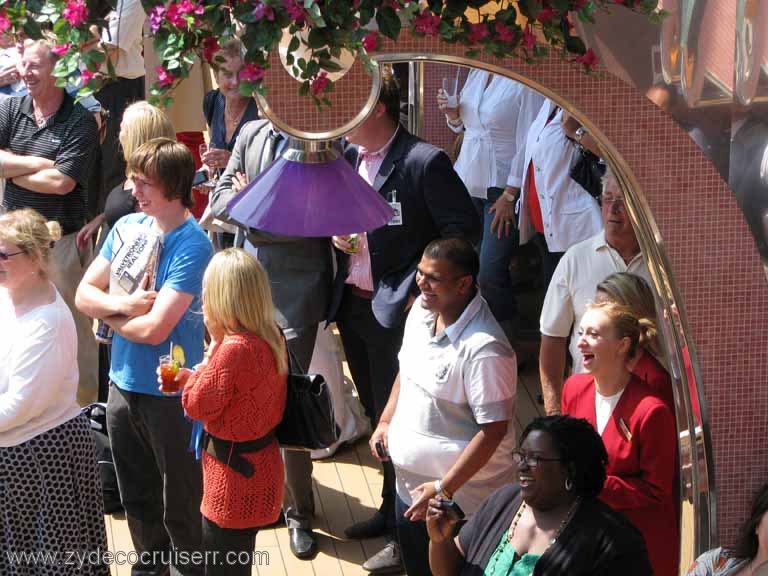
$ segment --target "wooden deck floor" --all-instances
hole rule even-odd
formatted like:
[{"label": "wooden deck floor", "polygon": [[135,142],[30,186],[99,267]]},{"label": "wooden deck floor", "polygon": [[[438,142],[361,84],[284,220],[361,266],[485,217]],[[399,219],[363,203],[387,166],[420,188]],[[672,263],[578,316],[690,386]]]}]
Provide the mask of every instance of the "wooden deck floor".
[{"label": "wooden deck floor", "polygon": [[[315,530],[317,534],[320,551],[313,561],[300,561],[290,553],[287,527],[283,525],[260,531],[256,541],[256,551],[269,553],[259,557],[263,564],[254,566],[253,575],[280,575],[353,576],[369,574],[361,568],[366,559],[381,549],[385,540],[347,541],[344,536],[344,529],[353,523],[370,517],[378,507],[383,478],[365,440],[360,440],[354,446],[341,449],[333,459],[315,462],[313,475],[316,507]],[[518,435],[530,419],[543,413],[543,407],[535,402],[540,389],[535,361],[531,361],[520,375],[517,392],[517,411],[515,426]],[[133,548],[125,520],[117,517],[107,517],[107,528],[110,550],[130,552]],[[112,576],[130,576],[130,567],[112,565]]]}]

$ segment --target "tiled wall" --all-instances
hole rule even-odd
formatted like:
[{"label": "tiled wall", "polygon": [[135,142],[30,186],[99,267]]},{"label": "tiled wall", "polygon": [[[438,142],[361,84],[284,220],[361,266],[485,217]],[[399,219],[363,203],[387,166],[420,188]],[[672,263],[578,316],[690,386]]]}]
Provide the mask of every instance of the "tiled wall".
[{"label": "tiled wall", "polygon": [[[612,76],[590,77],[554,56],[533,67],[517,59],[489,63],[500,65],[563,98],[590,120],[632,169],[659,228],[691,327],[691,339],[700,360],[713,441],[716,473],[717,509],[721,542],[731,543],[745,512],[750,493],[768,478],[768,419],[766,415],[768,396],[766,353],[768,349],[768,288],[753,241],[731,192],[692,141],[670,119],[635,90]],[[342,79],[333,94],[333,109],[318,114],[309,101],[295,96],[297,86],[283,71],[269,73],[270,103],[278,114],[296,128],[308,130],[327,130],[350,119],[364,103],[371,81],[362,70],[355,70]],[[463,49],[428,39],[404,38],[397,46],[387,44],[386,52],[463,55]],[[452,136],[443,127],[430,94],[442,73],[437,68],[429,76],[424,120],[430,139],[449,144]]]}]

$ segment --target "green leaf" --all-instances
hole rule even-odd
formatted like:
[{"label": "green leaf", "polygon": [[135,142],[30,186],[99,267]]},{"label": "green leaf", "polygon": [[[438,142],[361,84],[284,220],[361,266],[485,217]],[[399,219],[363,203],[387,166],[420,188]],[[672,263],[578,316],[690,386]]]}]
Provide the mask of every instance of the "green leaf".
[{"label": "green leaf", "polygon": [[309,81],[304,81],[301,85],[299,89],[299,95],[301,96],[305,96],[309,93],[309,89],[310,85]]},{"label": "green leaf", "polygon": [[331,73],[342,71],[342,67],[336,62],[332,60],[328,59],[319,59],[319,66],[324,70]]},{"label": "green leaf", "polygon": [[385,36],[393,40],[397,40],[401,29],[401,22],[399,17],[393,9],[387,6],[379,10],[376,15],[376,21],[379,27],[380,32]]},{"label": "green leaf", "polygon": [[289,44],[288,48],[288,52],[289,54],[299,49],[301,43],[298,37],[299,36],[293,36]]},{"label": "green leaf", "polygon": [[307,38],[306,42],[309,47],[313,49],[317,49],[321,48],[327,44],[327,38],[323,30],[315,28],[311,29]]},{"label": "green leaf", "polygon": [[567,51],[576,54],[584,54],[587,50],[585,45],[583,41],[579,38],[575,36],[568,36],[565,41],[565,47]]}]

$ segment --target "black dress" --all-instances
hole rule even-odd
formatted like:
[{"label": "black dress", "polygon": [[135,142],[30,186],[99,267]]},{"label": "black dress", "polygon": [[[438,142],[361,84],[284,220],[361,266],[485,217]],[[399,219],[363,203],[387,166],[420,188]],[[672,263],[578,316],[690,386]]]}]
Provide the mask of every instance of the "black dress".
[{"label": "black dress", "polygon": [[[539,559],[533,572],[535,576],[652,576],[652,570],[642,535],[625,517],[597,499],[583,500],[555,543]],[[500,489],[486,499],[480,508],[462,528],[458,538],[465,555],[465,563],[460,572],[462,576],[482,576],[485,568],[504,534],[508,529],[522,502],[519,485],[513,484]]]}]

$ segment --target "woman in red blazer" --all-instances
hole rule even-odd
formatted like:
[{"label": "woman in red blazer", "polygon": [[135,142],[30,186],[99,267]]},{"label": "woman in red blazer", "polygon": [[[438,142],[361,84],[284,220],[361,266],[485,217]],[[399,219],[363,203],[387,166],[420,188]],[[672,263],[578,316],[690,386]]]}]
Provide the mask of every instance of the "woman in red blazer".
[{"label": "woman in red blazer", "polygon": [[658,344],[655,300],[653,292],[647,282],[640,276],[625,272],[619,272],[610,275],[597,285],[595,298],[597,302],[610,301],[629,308],[640,321],[642,330],[641,338],[631,371],[636,375],[663,400],[674,414],[674,398],[671,379],[669,373],[657,359],[661,356]]},{"label": "woman in red blazer", "polygon": [[274,319],[268,276],[254,256],[237,249],[227,249],[215,255],[205,272],[203,283],[203,307],[204,319],[212,340],[206,360],[192,371],[183,369],[176,379],[184,385],[182,403],[187,415],[204,424],[203,480],[204,484],[201,512],[203,517],[203,548],[208,554],[205,569],[206,576],[243,576],[251,574],[257,528],[274,522],[280,514],[284,488],[284,467],[274,429],[281,422],[286,402],[287,356],[282,335]]},{"label": "woman in red blazer", "polygon": [[581,321],[578,346],[583,356],[583,366],[587,373],[572,376],[566,381],[562,395],[562,411],[574,417],[587,419],[601,435],[609,457],[608,476],[600,498],[615,509],[621,512],[644,534],[655,576],[673,576],[679,573],[679,521],[675,496],[675,481],[677,473],[675,423],[671,410],[640,378],[631,372],[628,366],[641,343],[642,325],[629,309],[610,302],[601,302],[589,306]]}]

